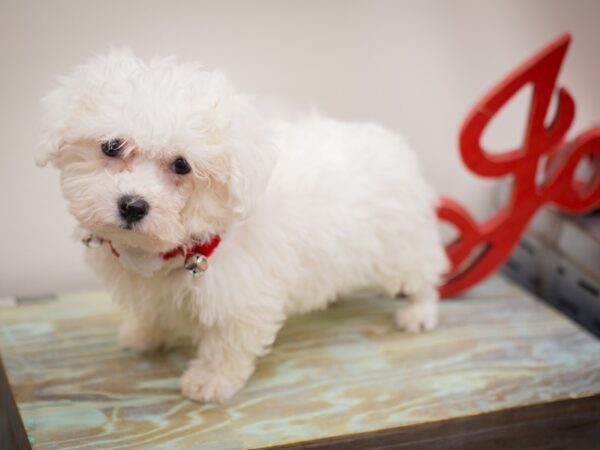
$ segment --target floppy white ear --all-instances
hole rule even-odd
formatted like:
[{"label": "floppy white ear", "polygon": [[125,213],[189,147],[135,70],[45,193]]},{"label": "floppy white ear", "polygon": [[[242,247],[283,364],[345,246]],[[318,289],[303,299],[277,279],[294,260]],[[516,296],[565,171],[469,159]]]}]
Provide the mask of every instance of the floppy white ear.
[{"label": "floppy white ear", "polygon": [[230,151],[229,158],[230,169],[228,182],[230,205],[233,211],[240,217],[245,217],[254,207],[257,200],[265,189],[269,180],[275,160],[275,149],[268,128],[263,120],[250,104],[244,99],[237,113],[237,120],[232,121],[232,133],[234,137]]},{"label": "floppy white ear", "polygon": [[40,124],[40,134],[37,151],[35,158],[36,164],[41,167],[55,160],[65,142],[65,136],[69,119],[76,107],[75,82],[74,78],[61,77],[59,86],[42,98],[40,103],[42,112]]},{"label": "floppy white ear", "polygon": [[244,217],[253,209],[257,199],[263,192],[269,180],[275,160],[275,149],[270,131],[267,123],[254,106],[250,98],[237,94],[229,84],[223,75],[218,72],[212,72],[212,91],[216,93],[218,99],[212,109],[209,121],[214,128],[207,138],[211,143],[222,148],[221,161],[219,178],[227,187],[230,210],[238,217]]}]

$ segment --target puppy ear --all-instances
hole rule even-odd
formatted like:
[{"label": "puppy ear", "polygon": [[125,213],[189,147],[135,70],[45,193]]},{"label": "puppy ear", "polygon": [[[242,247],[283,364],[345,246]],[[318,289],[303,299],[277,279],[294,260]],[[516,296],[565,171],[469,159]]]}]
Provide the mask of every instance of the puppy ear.
[{"label": "puppy ear", "polygon": [[271,145],[266,139],[260,143],[256,140],[243,149],[238,148],[234,150],[230,160],[230,167],[228,185],[230,206],[233,211],[238,217],[243,218],[247,216],[253,209],[258,199],[265,189],[267,185],[272,168],[273,162],[273,154]]},{"label": "puppy ear", "polygon": [[270,178],[275,159],[275,148],[265,121],[251,105],[248,99],[243,99],[237,112],[237,119],[233,121],[232,126],[233,139],[229,155],[229,176],[228,183],[230,206],[237,215],[243,218],[253,209],[259,197],[264,191]]},{"label": "puppy ear", "polygon": [[53,91],[44,97],[41,101],[42,116],[41,123],[41,130],[35,161],[38,166],[43,167],[49,163],[54,161],[64,144],[64,133],[66,126],[66,122],[70,106],[70,97],[68,87],[64,78],[61,85]]},{"label": "puppy ear", "polygon": [[211,91],[217,94],[217,99],[213,104],[212,110],[208,113],[206,135],[207,143],[220,149],[219,156],[214,166],[219,172],[213,171],[213,177],[227,188],[228,208],[239,218],[245,217],[254,207],[258,198],[266,187],[271,174],[275,159],[275,148],[267,123],[254,106],[251,98],[237,94],[221,73],[212,72]]}]

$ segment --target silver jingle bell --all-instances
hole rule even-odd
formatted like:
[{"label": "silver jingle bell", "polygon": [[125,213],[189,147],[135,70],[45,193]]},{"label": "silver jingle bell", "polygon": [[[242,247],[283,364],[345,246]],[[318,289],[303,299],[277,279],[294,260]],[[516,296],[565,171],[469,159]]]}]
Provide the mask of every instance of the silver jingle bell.
[{"label": "silver jingle bell", "polygon": [[89,234],[82,238],[82,242],[86,247],[91,248],[98,248],[102,245],[102,241],[99,238],[92,234]]},{"label": "silver jingle bell", "polygon": [[208,268],[208,259],[204,256],[200,254],[194,254],[187,258],[185,264],[185,269],[193,276],[195,276],[202,272],[205,272]]}]

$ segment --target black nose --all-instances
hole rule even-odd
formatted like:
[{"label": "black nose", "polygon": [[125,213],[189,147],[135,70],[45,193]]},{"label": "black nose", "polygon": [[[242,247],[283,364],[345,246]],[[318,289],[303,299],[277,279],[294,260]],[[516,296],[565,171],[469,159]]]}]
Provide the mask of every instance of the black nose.
[{"label": "black nose", "polygon": [[128,224],[134,223],[140,221],[148,213],[149,205],[143,198],[138,196],[124,195],[118,200],[118,207],[120,215]]}]

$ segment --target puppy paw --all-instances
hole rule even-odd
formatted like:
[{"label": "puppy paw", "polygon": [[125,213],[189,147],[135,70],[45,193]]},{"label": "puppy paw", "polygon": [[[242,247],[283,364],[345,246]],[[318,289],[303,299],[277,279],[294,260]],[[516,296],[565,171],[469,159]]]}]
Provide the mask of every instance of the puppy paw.
[{"label": "puppy paw", "polygon": [[205,403],[213,402],[220,403],[225,401],[230,398],[244,386],[246,380],[242,378],[233,376],[228,376],[222,373],[204,367],[197,361],[193,361],[180,380],[180,386],[182,394],[189,399]]},{"label": "puppy paw", "polygon": [[118,340],[120,346],[125,349],[129,349],[138,352],[148,352],[156,350],[163,346],[164,342],[164,337],[162,333],[157,330],[147,326],[142,325],[140,322],[134,319],[124,321],[119,329]]},{"label": "puppy paw", "polygon": [[395,317],[396,324],[400,330],[412,333],[423,331],[431,331],[437,326],[438,320],[438,311],[436,302],[417,302],[415,303],[411,303],[397,311]]}]

